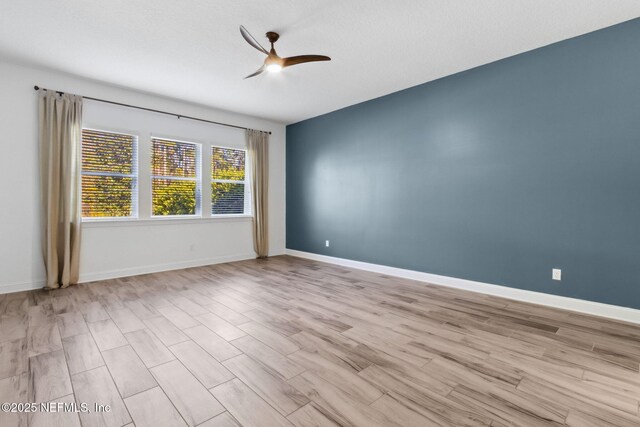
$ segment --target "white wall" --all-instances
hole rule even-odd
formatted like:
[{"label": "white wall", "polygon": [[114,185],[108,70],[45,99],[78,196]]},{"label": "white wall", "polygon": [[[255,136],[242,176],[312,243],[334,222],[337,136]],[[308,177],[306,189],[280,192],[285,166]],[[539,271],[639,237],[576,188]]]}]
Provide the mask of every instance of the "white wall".
[{"label": "white wall", "polygon": [[[0,189],[0,292],[42,287],[44,277],[39,228],[39,185],[37,139],[37,98],[33,85],[99,98],[270,131],[269,218],[270,255],[284,254],[285,243],[285,128],[282,124],[151,95],[51,71],[0,61]],[[81,265],[81,282],[254,257],[250,218],[215,219],[206,218],[190,220],[149,220],[101,223],[84,223]],[[84,123],[97,128],[137,132],[141,140],[151,135],[172,136],[193,141],[240,147],[244,144],[245,131],[87,101],[84,106]],[[140,186],[146,185],[141,176]]]}]

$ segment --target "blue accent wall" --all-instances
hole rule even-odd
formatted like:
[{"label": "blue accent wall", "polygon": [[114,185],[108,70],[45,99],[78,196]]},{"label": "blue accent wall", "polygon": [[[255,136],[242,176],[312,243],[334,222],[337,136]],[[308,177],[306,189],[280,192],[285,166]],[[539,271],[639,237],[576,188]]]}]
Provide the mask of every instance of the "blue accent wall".
[{"label": "blue accent wall", "polygon": [[[548,46],[288,126],[286,147],[287,248],[291,249],[636,308],[640,308],[640,18]],[[551,280],[551,268],[562,268],[562,282]]]}]

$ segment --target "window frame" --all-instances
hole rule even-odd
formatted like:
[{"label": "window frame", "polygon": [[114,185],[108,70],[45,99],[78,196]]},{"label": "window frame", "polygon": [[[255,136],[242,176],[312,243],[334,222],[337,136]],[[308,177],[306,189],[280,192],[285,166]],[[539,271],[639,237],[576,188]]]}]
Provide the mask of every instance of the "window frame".
[{"label": "window frame", "polygon": [[[204,196],[203,191],[202,173],[203,165],[202,150],[204,143],[191,140],[187,140],[179,138],[154,134],[149,135],[149,163],[148,167],[149,185],[149,219],[154,221],[163,220],[196,219],[203,218],[203,208],[202,210]],[[195,195],[196,199],[195,214],[162,215],[155,215],[153,212],[153,179],[177,180],[188,181],[195,181],[196,185],[196,190]],[[195,163],[196,171],[196,178],[177,177],[153,174],[153,148],[154,140],[173,142],[194,145],[196,148],[196,159]]]},{"label": "window frame", "polygon": [[213,208],[213,202],[211,196],[208,210],[211,218],[240,217],[252,217],[252,201],[250,181],[249,154],[247,147],[243,148],[232,147],[211,143],[209,149],[209,157],[208,162],[210,168],[212,162],[213,150],[217,148],[222,149],[241,151],[245,152],[244,167],[244,181],[215,179],[212,176],[212,170],[209,171],[209,184],[208,182],[209,191],[212,191],[212,184],[217,183],[225,183],[238,184],[242,183],[244,186],[244,196],[243,213],[231,214],[215,214],[212,212]]},{"label": "window frame", "polygon": [[[133,179],[131,216],[97,217],[81,217],[82,225],[90,228],[101,227],[142,226],[180,224],[193,224],[203,222],[245,222],[253,219],[253,205],[251,183],[251,158],[246,143],[233,140],[225,142],[225,138],[190,135],[191,131],[187,130],[186,135],[181,132],[153,132],[153,126],[145,123],[139,125],[134,121],[125,120],[122,126],[112,126],[93,119],[82,123],[82,129],[85,130],[130,136],[134,138],[134,159],[132,164],[136,174],[113,174],[119,176],[123,175]],[[153,177],[175,179],[180,177],[165,177],[161,175],[152,175],[152,152],[154,139],[192,144],[197,147],[198,162],[196,160],[197,176],[195,180],[197,190],[199,184],[199,213],[185,215],[153,215]],[[212,198],[213,182],[226,180],[212,180],[211,160],[214,148],[245,151],[245,174],[244,181],[229,181],[227,182],[244,184],[245,201],[243,213],[233,214],[212,214],[213,205]],[[89,172],[92,176],[101,174]],[[84,175],[81,170],[80,179]]]},{"label": "window frame", "polygon": [[[81,214],[81,222],[129,221],[134,221],[139,219],[139,184],[140,178],[139,157],[139,136],[137,132],[125,130],[120,130],[102,126],[83,125],[81,130],[80,165],[81,171],[80,176],[81,204],[82,206],[82,176],[104,176],[132,178],[131,197],[131,215],[127,216],[116,216],[86,217]],[[93,132],[98,132],[128,136],[133,138],[133,156],[131,168],[134,173],[130,174],[125,174],[105,172],[85,172],[83,166],[83,133],[85,130]]]}]

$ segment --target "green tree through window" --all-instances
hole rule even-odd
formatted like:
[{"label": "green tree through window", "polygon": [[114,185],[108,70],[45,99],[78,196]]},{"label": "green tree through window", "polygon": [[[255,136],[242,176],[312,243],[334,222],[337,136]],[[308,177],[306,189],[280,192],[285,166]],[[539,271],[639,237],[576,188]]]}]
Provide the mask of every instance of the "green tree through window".
[{"label": "green tree through window", "polygon": [[130,217],[136,215],[137,189],[137,136],[87,129],[83,129],[82,136],[82,216],[89,218],[112,217]]},{"label": "green tree through window", "polygon": [[199,147],[193,143],[175,141],[153,138],[152,143],[152,214],[157,216],[172,215],[196,215],[199,211],[200,194],[199,181]]},{"label": "green tree through window", "polygon": [[246,161],[246,152],[242,150],[216,147],[212,147],[211,157],[212,215],[227,214],[241,214],[245,213],[245,201],[246,173],[245,169]]}]

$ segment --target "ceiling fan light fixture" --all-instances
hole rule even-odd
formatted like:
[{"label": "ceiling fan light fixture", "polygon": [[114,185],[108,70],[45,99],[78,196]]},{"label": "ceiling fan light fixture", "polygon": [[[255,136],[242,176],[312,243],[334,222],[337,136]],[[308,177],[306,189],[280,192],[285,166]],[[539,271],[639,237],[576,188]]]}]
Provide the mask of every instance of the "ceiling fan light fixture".
[{"label": "ceiling fan light fixture", "polygon": [[280,64],[274,63],[273,63],[266,66],[266,70],[271,73],[279,73],[282,69],[283,68]]}]

